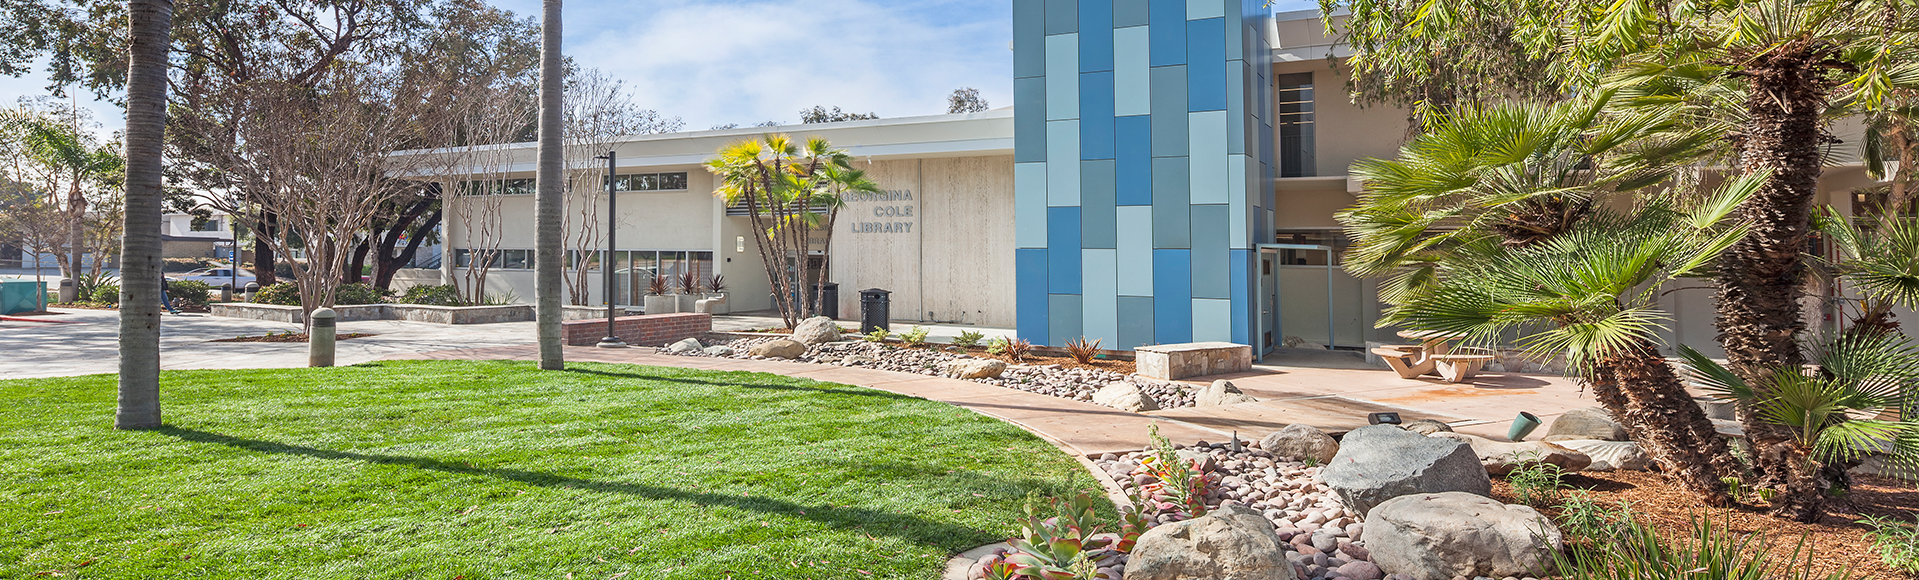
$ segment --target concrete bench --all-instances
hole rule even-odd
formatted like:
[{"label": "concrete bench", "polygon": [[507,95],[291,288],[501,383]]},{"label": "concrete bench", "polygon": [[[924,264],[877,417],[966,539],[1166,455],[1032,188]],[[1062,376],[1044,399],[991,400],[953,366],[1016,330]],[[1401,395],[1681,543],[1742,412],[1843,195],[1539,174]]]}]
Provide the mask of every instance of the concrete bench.
[{"label": "concrete bench", "polygon": [[1135,348],[1136,373],[1144,377],[1161,380],[1174,380],[1191,377],[1247,371],[1251,370],[1252,354],[1250,346],[1224,342],[1200,342],[1146,346]]}]

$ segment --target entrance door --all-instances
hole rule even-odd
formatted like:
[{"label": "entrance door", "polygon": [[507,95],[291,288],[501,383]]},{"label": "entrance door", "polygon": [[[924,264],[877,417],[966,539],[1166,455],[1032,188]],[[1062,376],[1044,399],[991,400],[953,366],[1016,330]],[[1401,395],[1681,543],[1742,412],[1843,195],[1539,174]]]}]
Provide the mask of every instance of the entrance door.
[{"label": "entrance door", "polygon": [[1277,261],[1280,257],[1277,248],[1261,248],[1259,252],[1259,282],[1257,287],[1259,310],[1259,334],[1256,338],[1261,358],[1272,351],[1282,335],[1280,328],[1279,293]]}]

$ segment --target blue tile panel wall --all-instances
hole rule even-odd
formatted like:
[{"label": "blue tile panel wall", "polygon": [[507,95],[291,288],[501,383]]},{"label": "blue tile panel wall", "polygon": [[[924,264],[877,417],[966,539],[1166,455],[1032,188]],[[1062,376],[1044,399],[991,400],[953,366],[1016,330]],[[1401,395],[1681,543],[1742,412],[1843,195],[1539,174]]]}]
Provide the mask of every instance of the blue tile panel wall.
[{"label": "blue tile panel wall", "polygon": [[1246,343],[1252,327],[1252,247],[1271,222],[1272,196],[1270,50],[1264,0],[1014,0],[1015,157],[1018,336],[1036,343],[1055,345],[1083,336],[1122,350],[1148,344],[1220,339]]}]

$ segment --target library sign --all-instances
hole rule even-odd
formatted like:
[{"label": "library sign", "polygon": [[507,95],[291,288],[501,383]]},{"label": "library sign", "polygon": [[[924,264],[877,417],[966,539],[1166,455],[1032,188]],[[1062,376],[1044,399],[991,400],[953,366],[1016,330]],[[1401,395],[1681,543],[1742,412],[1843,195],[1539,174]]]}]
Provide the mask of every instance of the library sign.
[{"label": "library sign", "polygon": [[854,219],[848,221],[849,233],[858,234],[910,234],[918,220],[912,190],[886,190],[877,192],[859,192],[847,194],[845,200],[849,217]]}]

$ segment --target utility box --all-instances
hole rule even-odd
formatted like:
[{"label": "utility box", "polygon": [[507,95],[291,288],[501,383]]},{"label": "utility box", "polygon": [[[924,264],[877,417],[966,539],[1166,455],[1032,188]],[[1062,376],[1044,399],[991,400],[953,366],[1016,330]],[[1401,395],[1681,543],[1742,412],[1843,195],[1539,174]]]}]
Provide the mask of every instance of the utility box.
[{"label": "utility box", "polygon": [[46,285],[44,281],[0,281],[0,315],[39,311],[46,296]]},{"label": "utility box", "polygon": [[889,320],[890,316],[890,291],[874,288],[861,291],[861,325],[858,333],[864,334],[871,333],[877,330],[890,330]]}]

